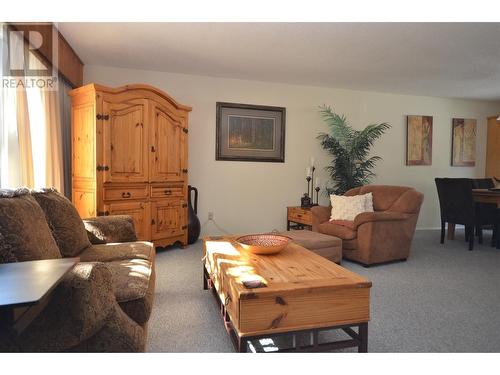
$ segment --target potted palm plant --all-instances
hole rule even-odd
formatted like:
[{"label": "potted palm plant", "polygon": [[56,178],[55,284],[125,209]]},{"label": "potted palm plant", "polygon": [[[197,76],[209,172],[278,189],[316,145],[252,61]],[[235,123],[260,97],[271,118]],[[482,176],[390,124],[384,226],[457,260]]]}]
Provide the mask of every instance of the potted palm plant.
[{"label": "potted palm plant", "polygon": [[322,147],[333,157],[332,164],[326,168],[330,175],[333,185],[325,189],[330,194],[343,194],[350,189],[356,187],[369,184],[375,175],[373,171],[374,167],[381,157],[369,155],[370,150],[375,141],[379,138],[392,126],[387,123],[371,124],[361,130],[355,130],[349,124],[345,115],[340,115],[334,112],[329,106],[324,105],[320,107],[320,114],[328,126],[330,131],[329,133],[320,133],[317,138],[319,139]]}]

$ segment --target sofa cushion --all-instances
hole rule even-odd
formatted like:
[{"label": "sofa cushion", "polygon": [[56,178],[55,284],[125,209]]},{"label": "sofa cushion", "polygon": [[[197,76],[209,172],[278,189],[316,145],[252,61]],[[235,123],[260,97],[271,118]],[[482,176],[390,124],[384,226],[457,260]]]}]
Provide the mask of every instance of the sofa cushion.
[{"label": "sofa cushion", "polygon": [[[354,230],[355,228],[355,221],[343,220],[331,220],[330,222],[333,224],[347,227],[348,228]],[[357,217],[361,216],[359,215],[355,216]]]},{"label": "sofa cushion", "polygon": [[128,215],[113,215],[111,216],[102,216],[84,219],[84,225],[90,239],[93,244],[97,244],[121,242],[131,242],[137,240],[134,224],[132,217]]},{"label": "sofa cushion", "polygon": [[128,260],[123,260],[107,262],[106,264],[112,275],[113,288],[117,302],[123,302],[138,299],[144,297],[147,291],[152,268],[152,262],[141,259],[126,259]]},{"label": "sofa cushion", "polygon": [[330,222],[326,222],[319,225],[318,228],[319,232],[325,234],[341,238],[343,240],[349,240],[357,237],[357,232],[345,226],[337,225]]},{"label": "sofa cushion", "polygon": [[37,202],[30,194],[29,189],[20,189],[16,190],[0,190],[0,261],[4,262],[37,260],[61,258],[58,247],[47,222],[43,211]]},{"label": "sofa cushion", "polygon": [[105,262],[132,259],[139,259],[153,261],[155,256],[155,251],[152,243],[143,241],[136,242],[113,243],[93,245],[86,249],[81,253],[79,255],[81,261],[96,261]]},{"label": "sofa cushion", "polygon": [[64,257],[73,257],[78,255],[85,249],[91,246],[82,220],[74,206],[69,200],[54,189],[44,189],[37,192],[33,192],[32,194],[42,208],[44,212],[60,251]]},{"label": "sofa cushion", "polygon": [[146,292],[145,296],[139,299],[129,301],[121,302],[119,304],[122,310],[132,319],[140,325],[145,326],[149,319],[151,314],[154,299],[155,283],[155,276],[154,271],[151,277],[148,290]]},{"label": "sofa cushion", "polygon": [[155,280],[154,263],[146,260],[138,259],[115,261],[106,263],[113,276],[113,287],[115,296],[123,311],[131,318],[139,324],[144,325],[149,319],[151,313],[154,296]]}]

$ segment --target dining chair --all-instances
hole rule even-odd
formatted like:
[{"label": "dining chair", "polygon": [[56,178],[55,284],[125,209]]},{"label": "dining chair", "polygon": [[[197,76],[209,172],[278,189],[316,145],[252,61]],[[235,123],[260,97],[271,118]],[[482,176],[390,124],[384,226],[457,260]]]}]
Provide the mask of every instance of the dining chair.
[{"label": "dining chair", "polygon": [[465,225],[465,239],[469,245],[469,250],[473,250],[474,242],[474,230],[476,222],[476,212],[475,205],[472,194],[473,182],[471,179],[463,178],[435,178],[435,181],[438,193],[441,216],[441,236],[440,243],[443,244],[445,236],[445,223],[458,224]]},{"label": "dining chair", "polygon": [[[496,204],[486,203],[476,203],[476,235],[478,236],[478,240],[479,244],[483,244],[483,229],[492,229],[492,246],[494,246],[496,233],[494,233],[495,224],[498,219],[497,216],[497,208]],[[473,179],[473,189],[487,189],[495,187],[495,184],[492,178],[481,178],[477,179]]]}]

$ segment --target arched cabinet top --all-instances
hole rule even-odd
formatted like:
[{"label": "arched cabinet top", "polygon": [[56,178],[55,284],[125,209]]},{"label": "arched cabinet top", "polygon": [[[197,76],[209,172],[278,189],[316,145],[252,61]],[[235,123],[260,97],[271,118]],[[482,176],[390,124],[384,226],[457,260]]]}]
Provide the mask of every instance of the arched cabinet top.
[{"label": "arched cabinet top", "polygon": [[159,96],[167,101],[177,109],[189,112],[193,109],[189,106],[185,105],[179,103],[170,96],[165,92],[153,86],[146,84],[130,84],[114,88],[94,83],[88,84],[70,91],[68,95],[73,96],[78,95],[84,92],[91,91],[96,91],[114,94],[122,93],[127,91],[138,90],[142,90],[151,92]]}]

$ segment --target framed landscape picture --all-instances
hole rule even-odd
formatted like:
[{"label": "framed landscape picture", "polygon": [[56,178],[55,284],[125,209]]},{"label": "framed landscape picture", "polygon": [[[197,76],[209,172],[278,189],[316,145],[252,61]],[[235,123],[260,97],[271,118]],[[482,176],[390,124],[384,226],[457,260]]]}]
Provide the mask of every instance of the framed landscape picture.
[{"label": "framed landscape picture", "polygon": [[476,119],[472,119],[454,118],[452,121],[452,155],[451,166],[475,166],[476,144]]},{"label": "framed landscape picture", "polygon": [[407,115],[407,151],[406,164],[411,166],[418,165],[432,165],[432,140],[433,120],[433,116]]},{"label": "framed landscape picture", "polygon": [[230,103],[216,102],[216,160],[248,161],[265,162],[284,162],[285,148],[285,122],[286,108],[278,107]]}]

